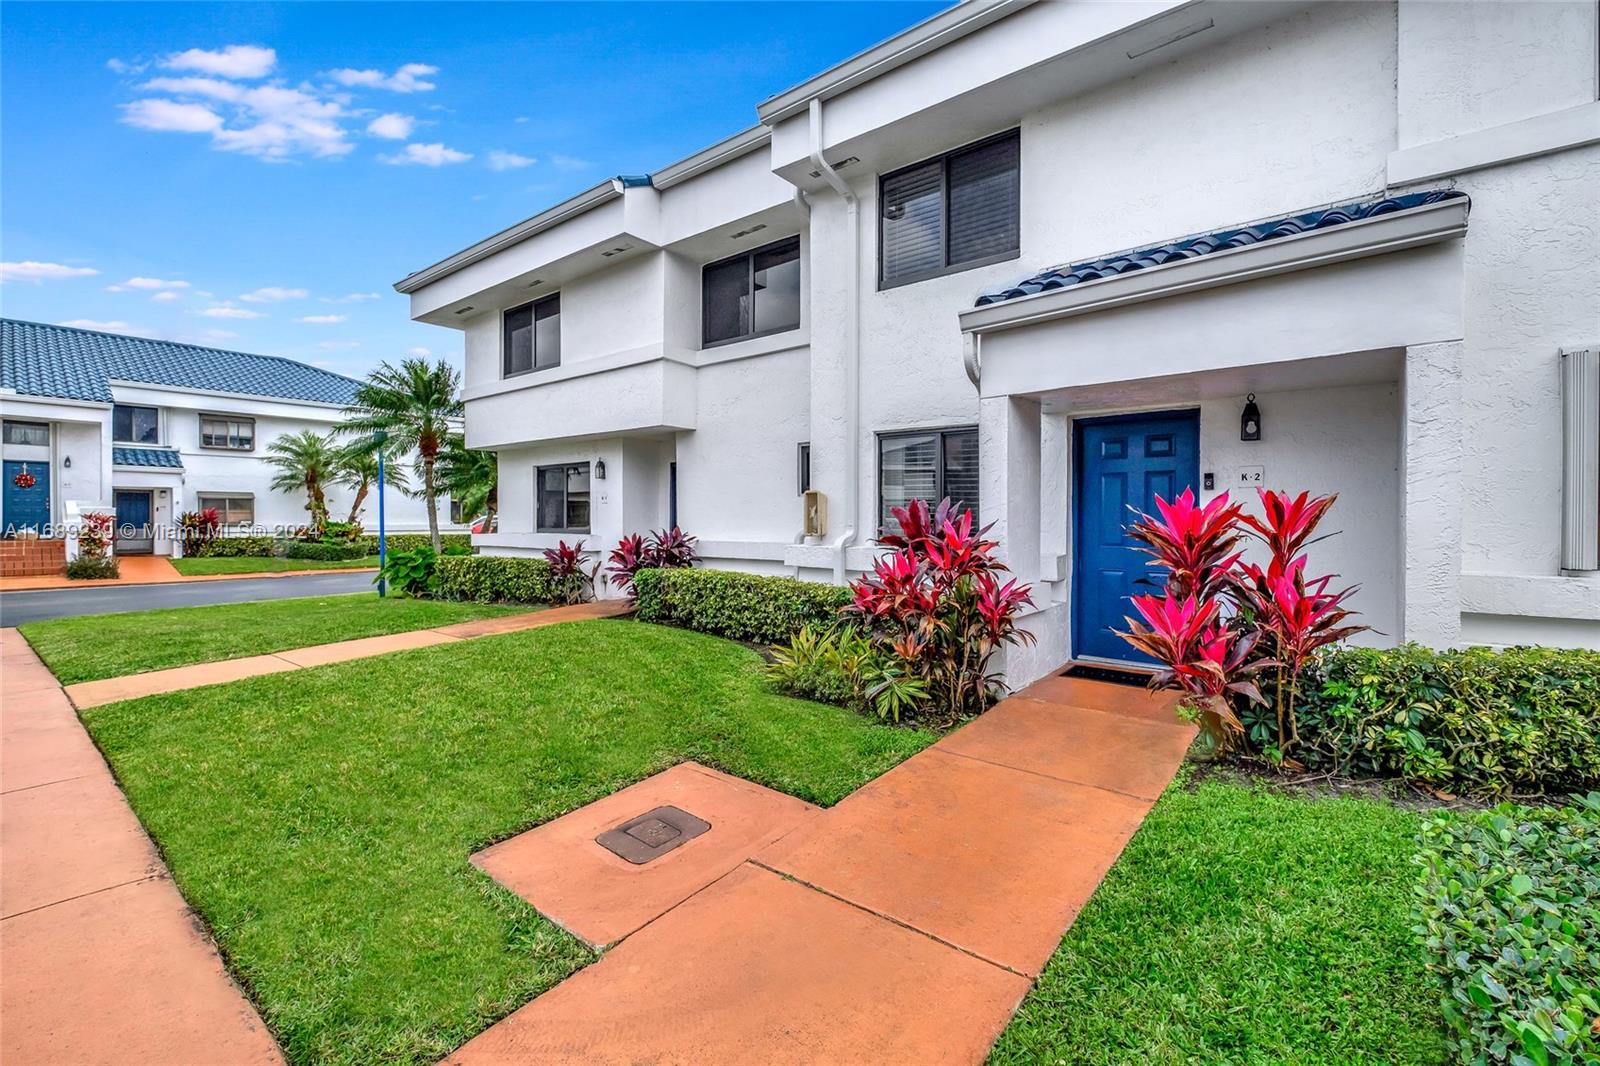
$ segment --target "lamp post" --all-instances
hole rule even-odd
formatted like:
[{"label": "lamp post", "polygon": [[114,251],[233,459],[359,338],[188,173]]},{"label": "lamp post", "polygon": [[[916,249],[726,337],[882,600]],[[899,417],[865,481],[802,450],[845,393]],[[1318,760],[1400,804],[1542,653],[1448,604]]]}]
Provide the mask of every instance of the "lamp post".
[{"label": "lamp post", "polygon": [[389,436],[384,430],[378,430],[373,433],[373,440],[376,446],[377,458],[378,520],[379,524],[378,539],[380,570],[378,581],[378,594],[381,598],[386,596],[386,582],[383,569],[386,563],[385,498],[385,462],[384,447]]}]

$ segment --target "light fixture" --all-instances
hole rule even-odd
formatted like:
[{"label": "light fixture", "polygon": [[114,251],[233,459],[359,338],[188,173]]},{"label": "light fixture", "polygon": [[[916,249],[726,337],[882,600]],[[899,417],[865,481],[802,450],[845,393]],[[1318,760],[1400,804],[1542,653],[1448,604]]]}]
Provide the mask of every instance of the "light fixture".
[{"label": "light fixture", "polygon": [[1241,416],[1241,441],[1251,442],[1261,440],[1262,419],[1260,410],[1255,401],[1255,393],[1250,393],[1247,397],[1247,401]]},{"label": "light fixture", "polygon": [[1193,24],[1126,53],[1130,60],[1138,58],[1208,29],[1213,28],[1215,20],[1207,19],[1205,21]]},{"label": "light fixture", "polygon": [[70,455],[63,458],[63,467],[66,469],[70,469],[72,464]]},{"label": "light fixture", "polygon": [[597,459],[595,464],[594,473],[595,480],[605,480],[606,474],[605,464],[603,459]]}]

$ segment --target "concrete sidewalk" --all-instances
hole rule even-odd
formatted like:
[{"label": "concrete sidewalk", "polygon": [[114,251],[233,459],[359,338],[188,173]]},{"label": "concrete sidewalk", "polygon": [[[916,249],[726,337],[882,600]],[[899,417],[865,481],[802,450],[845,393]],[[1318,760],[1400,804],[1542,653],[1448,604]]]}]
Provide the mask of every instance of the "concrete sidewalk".
[{"label": "concrete sidewalk", "polygon": [[260,675],[283,672],[480,637],[524,630],[573,621],[619,616],[632,610],[631,602],[623,600],[607,600],[458,623],[433,628],[348,640],[265,654],[152,671],[69,685],[64,692],[80,710],[123,700],[229,682]]},{"label": "concrete sidewalk", "polygon": [[[1176,719],[1173,696],[1054,676],[1025,690],[800,826],[608,950],[599,960],[458,1049],[451,1063],[870,1063],[882,1066],[980,1063],[1067,930],[1182,761],[1196,729]],[[716,828],[681,849],[712,841]]]},{"label": "concrete sidewalk", "polygon": [[198,918],[189,910],[59,685],[15,629],[0,629],[0,947],[5,966],[0,973],[0,1060],[9,1063],[281,1063],[281,1054],[257,1013],[232,981]]},{"label": "concrete sidewalk", "polygon": [[74,580],[61,575],[0,578],[0,592],[117,587],[137,585],[281,578],[333,572],[376,573],[376,567],[335,567],[188,576],[180,572],[166,556],[118,556],[119,577],[99,580]]}]

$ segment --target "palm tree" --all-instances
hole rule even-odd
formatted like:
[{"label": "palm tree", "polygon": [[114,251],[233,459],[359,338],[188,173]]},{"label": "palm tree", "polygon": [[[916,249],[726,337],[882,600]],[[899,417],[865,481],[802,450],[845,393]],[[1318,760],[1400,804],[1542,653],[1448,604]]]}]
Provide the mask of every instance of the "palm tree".
[{"label": "palm tree", "polygon": [[[337,458],[338,465],[337,478],[341,485],[356,490],[346,524],[355,525],[370,490],[377,482],[379,463],[376,449],[358,443],[347,445],[340,449]],[[383,468],[385,484],[404,493],[410,493],[409,480],[403,466],[393,462],[392,449],[384,448],[385,462]]]},{"label": "palm tree", "polygon": [[462,417],[465,407],[459,395],[459,374],[443,360],[431,365],[419,358],[409,358],[395,366],[385,361],[358,387],[353,405],[347,409],[342,432],[369,438],[353,446],[373,449],[379,446],[370,436],[377,431],[387,432],[389,445],[396,454],[417,453],[416,468],[422,482],[421,492],[427,503],[431,544],[436,552],[441,550],[438,519],[439,483],[436,470],[440,455],[452,434],[451,420]]},{"label": "palm tree", "polygon": [[441,483],[447,488],[452,499],[459,502],[464,515],[485,514],[484,532],[490,531],[498,508],[498,460],[495,452],[466,448],[463,437],[453,436],[440,459]]},{"label": "palm tree", "polygon": [[339,459],[330,439],[309,430],[304,430],[297,433],[280,436],[267,446],[266,461],[278,471],[270,485],[273,489],[287,493],[305,492],[313,530],[320,533],[328,521],[328,511],[325,488],[338,475]]}]

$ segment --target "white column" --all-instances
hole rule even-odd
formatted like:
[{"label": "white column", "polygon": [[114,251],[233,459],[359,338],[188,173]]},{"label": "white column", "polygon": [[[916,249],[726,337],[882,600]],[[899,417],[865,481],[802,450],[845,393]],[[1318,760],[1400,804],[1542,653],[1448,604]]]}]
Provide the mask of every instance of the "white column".
[{"label": "white column", "polygon": [[1039,581],[1040,547],[1040,495],[1041,415],[1038,401],[1023,397],[999,397],[980,400],[980,468],[982,479],[982,522],[994,524],[989,536],[999,541],[999,553],[1017,578],[1031,585]]},{"label": "white column", "polygon": [[1400,639],[1440,648],[1452,646],[1459,640],[1462,543],[1463,416],[1461,374],[1463,342],[1449,341],[1406,348],[1403,380],[1403,438],[1400,512],[1403,572],[1399,601]]}]

